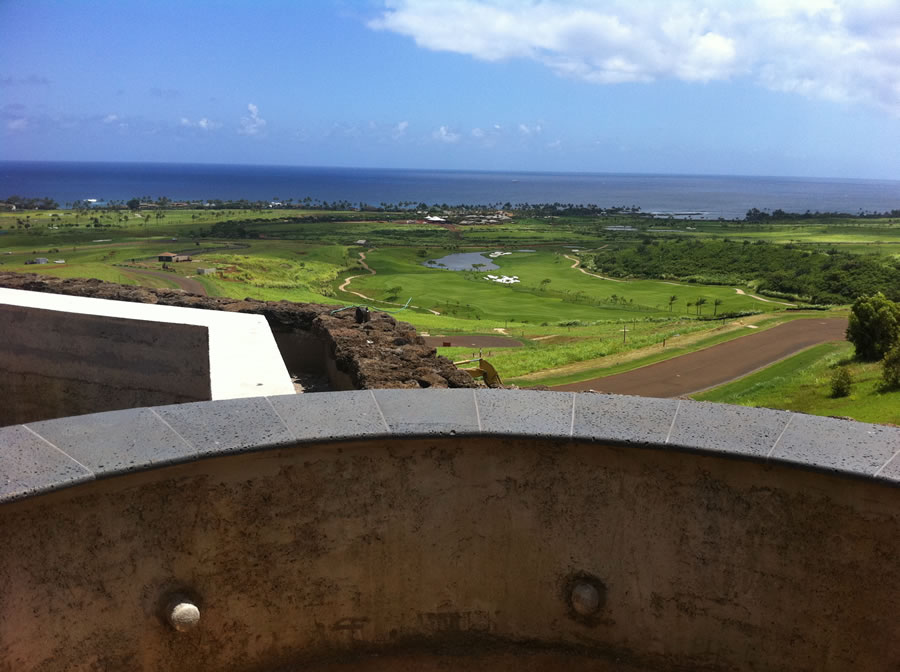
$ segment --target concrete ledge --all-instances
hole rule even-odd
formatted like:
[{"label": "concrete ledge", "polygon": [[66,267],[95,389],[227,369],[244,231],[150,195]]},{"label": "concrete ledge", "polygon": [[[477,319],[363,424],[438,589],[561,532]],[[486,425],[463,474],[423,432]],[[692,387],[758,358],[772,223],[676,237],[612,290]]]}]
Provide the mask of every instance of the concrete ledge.
[{"label": "concrete ledge", "polygon": [[436,437],[442,436],[550,439],[558,442],[585,441],[606,444],[703,453],[728,458],[756,460],[850,477],[872,479],[900,487],[900,428],[776,411],[698,402],[596,394],[494,390],[439,389],[433,390],[370,390],[224,400],[109,412],[0,428],[0,503],[38,495],[90,480],[205,458],[312,443]]},{"label": "concrete ledge", "polygon": [[[475,384],[468,373],[458,370],[449,359],[442,357],[418,335],[410,324],[396,320],[390,314],[374,311],[367,322],[356,323],[354,311],[326,305],[199,296],[182,291],[120,285],[92,279],[66,278],[0,271],[0,288],[23,290],[27,293],[58,295],[57,302],[72,297],[113,300],[120,303],[199,309],[210,312],[263,316],[273,333],[285,363],[295,372],[328,375],[333,390],[373,389],[475,388]],[[250,390],[249,394],[224,396],[213,393],[211,399],[286,393],[291,390],[263,389]],[[145,405],[200,400],[196,399],[174,399],[162,401],[150,400]],[[7,422],[29,421],[16,418]],[[208,320],[226,320],[212,316]],[[120,310],[141,310],[135,307]]]},{"label": "concrete ledge", "polygon": [[[10,333],[0,347],[9,361],[4,363],[12,372],[21,359],[24,372],[77,380],[85,379],[96,385],[102,383],[128,390],[130,385],[169,393],[150,399],[149,403],[174,403],[183,401],[232,399],[293,392],[293,385],[268,324],[264,316],[20,290],[0,287],[0,315],[19,330]],[[98,400],[90,410],[106,410],[108,401]]]},{"label": "concrete ledge", "polygon": [[676,672],[680,671],[879,672],[900,669],[899,626],[893,618],[900,590],[900,429],[795,414],[684,401],[570,393],[459,389],[426,391],[374,390],[250,398],[118,411],[0,428],[0,670],[268,670],[467,671]]}]

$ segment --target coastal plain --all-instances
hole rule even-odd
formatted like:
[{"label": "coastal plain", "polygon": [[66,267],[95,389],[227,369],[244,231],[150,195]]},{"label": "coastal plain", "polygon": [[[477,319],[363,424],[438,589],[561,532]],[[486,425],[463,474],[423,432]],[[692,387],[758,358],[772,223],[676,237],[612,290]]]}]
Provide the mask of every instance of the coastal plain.
[{"label": "coastal plain", "polygon": [[[69,277],[91,277],[123,284],[173,288],[215,296],[367,306],[393,313],[438,343],[438,351],[456,361],[485,357],[497,368],[505,383],[528,387],[578,384],[683,355],[802,318],[846,318],[850,301],[813,305],[805,297],[764,294],[756,277],[742,277],[739,282],[701,282],[695,277],[634,277],[606,274],[595,261],[681,240],[694,245],[725,241],[795,250],[807,256],[844,252],[894,267],[900,259],[900,219],[855,217],[756,222],[661,219],[636,213],[544,216],[515,212],[471,223],[472,215],[437,208],[428,212],[404,210],[370,212],[302,209],[162,209],[93,208],[77,210],[0,212],[0,266],[3,270]],[[878,406],[881,422],[900,423],[900,392],[860,394],[857,402],[843,405],[841,415],[871,419],[870,406]],[[470,267],[452,270],[440,261],[459,253],[483,253]],[[803,395],[794,395],[781,406],[801,411],[828,407]],[[190,261],[160,262],[163,253],[190,257]],[[833,361],[833,350],[812,348],[823,355],[814,362]],[[487,345],[474,348],[480,336]],[[506,285],[496,279],[516,278]],[[766,405],[779,405],[769,396]]]}]

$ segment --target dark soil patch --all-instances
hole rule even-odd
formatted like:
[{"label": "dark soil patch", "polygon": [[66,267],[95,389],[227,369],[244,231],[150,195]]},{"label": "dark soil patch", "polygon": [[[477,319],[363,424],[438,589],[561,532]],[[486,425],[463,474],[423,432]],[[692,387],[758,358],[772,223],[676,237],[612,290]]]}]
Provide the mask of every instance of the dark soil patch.
[{"label": "dark soil patch", "polygon": [[[520,341],[502,336],[480,335],[473,335],[467,336],[454,335],[450,336],[436,336],[422,337],[426,344],[432,347],[458,347],[491,348],[520,347],[523,345]],[[450,346],[445,345],[450,342]]]},{"label": "dark soil patch", "polygon": [[685,355],[620,374],[559,386],[551,389],[565,391],[582,391],[593,390],[607,393],[669,398],[691,394],[735,380],[814,345],[827,342],[844,340],[848,321],[843,318],[799,319],[769,329]]}]

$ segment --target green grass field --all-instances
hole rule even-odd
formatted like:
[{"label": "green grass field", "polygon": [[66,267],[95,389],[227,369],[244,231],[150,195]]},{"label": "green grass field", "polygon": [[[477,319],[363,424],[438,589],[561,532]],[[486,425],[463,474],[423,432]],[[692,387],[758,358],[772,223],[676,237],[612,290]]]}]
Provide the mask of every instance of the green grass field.
[{"label": "green grass field", "polygon": [[[885,392],[880,390],[881,368],[880,363],[865,363],[852,360],[853,346],[845,341],[818,345],[739,380],[694,396],[698,400],[789,410],[817,415],[848,417],[867,422],[900,424],[900,390]],[[830,394],[830,379],[835,367],[842,365],[848,366],[854,381],[851,394],[843,398],[833,398]]]},{"label": "green grass field", "polygon": [[[428,268],[421,264],[427,259],[439,259],[446,250],[432,250],[423,258],[416,249],[383,248],[374,250],[367,255],[367,262],[378,274],[354,280],[353,288],[369,296],[393,301],[412,297],[415,304],[449,315],[474,321],[489,319],[531,324],[544,322],[618,320],[696,316],[696,308],[688,313],[686,304],[702,296],[708,301],[702,313],[747,311],[780,308],[775,304],[764,304],[747,296],[738,295],[734,288],[696,285],[677,285],[656,281],[633,281],[621,282],[593,277],[572,268],[573,262],[565,257],[571,251],[543,249],[531,253],[513,252],[494,261],[501,268],[491,271],[454,271]],[[518,276],[521,282],[514,285],[504,285],[484,279],[487,274]],[[672,295],[678,298],[669,311],[669,299]],[[721,305],[712,305],[717,298]]]},{"label": "green grass field", "polygon": [[[506,381],[522,385],[561,384],[620,372],[738,336],[743,331],[728,326],[732,321],[698,321],[696,299],[704,298],[703,317],[721,312],[770,314],[753,318],[761,327],[800,316],[786,313],[781,304],[761,302],[735,290],[751,293],[753,288],[670,283],[654,280],[617,281],[590,276],[571,266],[579,256],[596,249],[623,249],[638,245],[645,237],[756,240],[824,249],[832,247],[889,258],[900,254],[900,220],[820,220],[754,223],[660,220],[632,215],[513,218],[500,224],[445,227],[413,221],[411,214],[293,210],[167,210],[163,212],[5,212],[0,213],[0,270],[46,273],[63,277],[92,277],[107,281],[153,287],[176,287],[175,276],[194,278],[213,296],[350,305],[363,304],[386,310],[431,335],[504,333],[525,343],[522,348],[491,350],[490,359]],[[495,250],[513,252],[496,260],[498,270],[455,271],[427,268],[422,263],[451,253]],[[146,272],[163,270],[156,257],[162,252],[192,253],[195,262],[170,264],[171,276],[155,277]],[[521,283],[506,286],[483,279],[486,274],[518,276]],[[454,359],[472,357],[472,348],[439,350]],[[371,298],[366,299],[338,289],[347,276],[358,276],[347,288]],[[65,264],[25,265],[34,258],[65,259]],[[210,232],[235,234],[240,226],[249,237],[215,238]],[[366,252],[368,265],[378,273],[371,275],[359,264],[359,252]],[[633,225],[635,232],[613,232],[607,226]],[[216,276],[198,276],[199,268],[217,268]],[[399,309],[409,299],[416,308]]]}]

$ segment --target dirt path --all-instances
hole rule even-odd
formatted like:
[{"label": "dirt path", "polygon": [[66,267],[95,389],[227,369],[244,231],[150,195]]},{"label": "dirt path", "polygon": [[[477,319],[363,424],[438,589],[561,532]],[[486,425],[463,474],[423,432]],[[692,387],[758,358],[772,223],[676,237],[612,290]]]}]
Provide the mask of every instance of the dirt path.
[{"label": "dirt path", "polygon": [[[361,293],[351,290],[346,289],[349,284],[355,279],[359,277],[363,277],[362,273],[361,275],[347,276],[339,287],[339,291],[356,295],[364,299],[372,301],[372,299]],[[367,270],[370,275],[377,275],[376,271],[367,265],[365,261],[366,257],[366,252],[359,252],[360,264],[363,268]]]},{"label": "dirt path", "polygon": [[777,304],[790,307],[795,307],[796,304],[781,302],[768,299],[755,295],[751,294],[747,294],[742,290],[738,288],[734,288],[737,294],[747,296],[754,299],[764,302]]},{"label": "dirt path", "polygon": [[575,391],[595,390],[609,393],[668,398],[695,393],[737,379],[819,343],[844,340],[847,323],[845,318],[824,318],[820,319],[798,319],[769,329],[675,358],[616,375],[555,387],[554,390]]},{"label": "dirt path", "polygon": [[[338,289],[343,292],[355,295],[367,301],[403,307],[405,304],[379,300],[373,298],[356,291],[347,289],[352,280],[360,277],[364,277],[364,274],[346,277]],[[377,275],[376,271],[367,265],[366,260],[366,252],[359,252],[360,261],[360,265],[367,270],[370,275]],[[434,315],[440,315],[440,312],[431,309],[423,308]],[[420,307],[413,305],[407,307],[418,309]],[[372,248],[366,251],[371,252]]]},{"label": "dirt path", "polygon": [[562,255],[567,259],[574,262],[570,268],[576,268],[586,275],[597,278],[614,282],[624,283],[624,280],[616,279],[596,274],[591,273],[580,267],[580,260],[576,258],[572,257],[568,255]]},{"label": "dirt path", "polygon": [[150,276],[167,280],[174,282],[182,289],[190,293],[206,296],[207,292],[203,284],[196,280],[174,274],[161,271],[157,271],[137,269],[129,267],[124,271],[128,274]]}]

